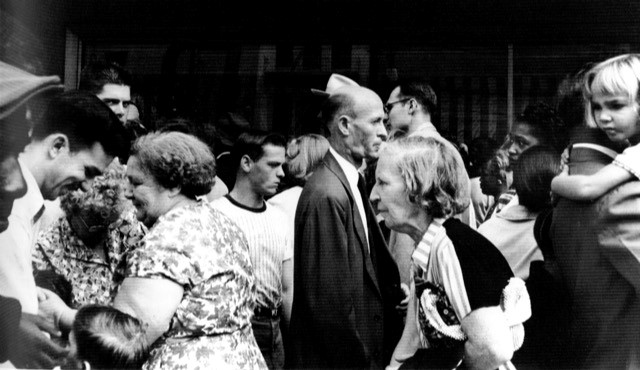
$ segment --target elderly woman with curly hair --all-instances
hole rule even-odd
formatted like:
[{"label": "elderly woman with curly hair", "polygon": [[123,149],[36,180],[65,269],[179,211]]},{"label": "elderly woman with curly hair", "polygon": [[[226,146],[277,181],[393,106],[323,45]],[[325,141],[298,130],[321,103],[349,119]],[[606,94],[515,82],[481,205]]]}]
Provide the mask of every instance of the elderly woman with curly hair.
[{"label": "elderly woman with curly hair", "polygon": [[[128,258],[126,276],[114,301],[114,307],[147,323],[147,336],[149,343],[154,343],[145,369],[185,368],[194,369],[234,368],[251,369],[265,369],[266,365],[254,338],[250,323],[256,291],[246,238],[242,232],[232,221],[199,198],[210,191],[215,177],[215,159],[206,144],[191,135],[176,132],[150,133],[137,139],[127,164],[128,188],[125,195],[132,200],[137,212],[137,218],[149,227],[149,231],[138,248]],[[69,327],[73,320],[74,312],[59,305],[59,301],[48,292],[42,292],[40,305],[41,311],[52,316],[63,327]]]},{"label": "elderly woman with curly hair", "polygon": [[523,281],[515,280],[507,262],[494,245],[471,228],[452,217],[468,206],[468,182],[462,161],[453,147],[436,138],[412,137],[389,142],[381,151],[376,171],[376,182],[371,195],[371,200],[390,229],[407,234],[414,240],[416,246],[412,256],[411,273],[412,279],[410,299],[404,332],[394,352],[389,368],[456,368],[463,360],[468,367],[491,369],[510,366],[511,357],[523,338],[522,322],[531,314]]},{"label": "elderly woman with curly hair", "polygon": [[52,288],[72,307],[77,308],[85,304],[110,304],[124,276],[126,254],[137,246],[145,234],[146,228],[136,219],[132,205],[124,196],[126,184],[125,167],[114,161],[102,176],[96,178],[87,192],[79,190],[68,193],[61,198],[61,207],[66,216],[55,221],[49,229],[38,238],[32,257],[35,278],[38,285]]}]

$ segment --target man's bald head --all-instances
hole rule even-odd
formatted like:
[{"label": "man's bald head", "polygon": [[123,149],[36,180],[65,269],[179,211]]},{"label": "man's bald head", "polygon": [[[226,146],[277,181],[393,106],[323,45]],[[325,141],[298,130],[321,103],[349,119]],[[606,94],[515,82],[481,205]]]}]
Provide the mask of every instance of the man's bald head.
[{"label": "man's bald head", "polygon": [[382,102],[377,94],[371,90],[367,88],[359,86],[343,86],[338,89],[328,97],[321,110],[321,117],[325,125],[331,130],[332,124],[337,122],[339,117],[345,115],[355,119],[358,113],[369,106],[375,105],[378,101],[382,107]]},{"label": "man's bald head", "polygon": [[365,158],[377,158],[377,152],[382,142],[386,140],[387,134],[383,124],[385,116],[382,100],[376,93],[369,89],[358,86],[344,86],[335,91],[327,100],[322,108],[321,117],[331,134],[329,140],[333,148],[337,150],[357,166]]}]

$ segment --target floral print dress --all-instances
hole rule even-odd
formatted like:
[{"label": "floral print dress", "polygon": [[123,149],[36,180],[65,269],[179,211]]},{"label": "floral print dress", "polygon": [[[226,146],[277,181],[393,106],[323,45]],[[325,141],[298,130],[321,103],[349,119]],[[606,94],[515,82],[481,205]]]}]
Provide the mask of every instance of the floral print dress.
[{"label": "floral print dress", "polygon": [[32,262],[34,272],[51,270],[70,283],[71,288],[70,307],[77,308],[86,304],[110,304],[115,295],[120,284],[124,278],[127,254],[138,246],[145,234],[146,228],[135,218],[135,210],[132,206],[124,212],[121,218],[109,226],[108,236],[103,246],[105,250],[105,258],[103,258],[85,245],[70,226],[66,216],[54,222],[50,228],[39,237],[32,255]]},{"label": "floral print dress", "polygon": [[154,343],[150,356],[144,369],[266,369],[266,365],[254,338],[250,322],[256,295],[253,272],[249,257],[247,241],[241,230],[228,218],[205,202],[200,201],[196,204],[174,209],[159,218],[144,239],[142,244],[128,259],[127,277],[170,279],[184,288],[183,297],[171,321],[168,331]]}]

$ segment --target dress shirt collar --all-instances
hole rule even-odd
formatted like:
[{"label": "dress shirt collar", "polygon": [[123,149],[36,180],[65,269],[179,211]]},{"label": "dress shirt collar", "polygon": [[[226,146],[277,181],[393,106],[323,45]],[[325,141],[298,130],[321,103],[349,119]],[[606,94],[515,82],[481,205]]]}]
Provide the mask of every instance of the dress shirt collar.
[{"label": "dress shirt collar", "polygon": [[358,181],[360,174],[355,166],[349,162],[336,151],[331,147],[329,149],[331,154],[335,157],[339,165],[343,171],[349,183],[352,188],[357,188]]}]

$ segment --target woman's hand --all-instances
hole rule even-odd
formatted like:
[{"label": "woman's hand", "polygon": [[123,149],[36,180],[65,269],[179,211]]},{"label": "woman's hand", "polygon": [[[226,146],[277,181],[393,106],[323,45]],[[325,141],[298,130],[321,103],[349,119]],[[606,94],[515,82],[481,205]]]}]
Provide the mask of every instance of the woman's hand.
[{"label": "woman's hand", "polygon": [[38,287],[37,290],[39,306],[39,316],[50,322],[61,331],[67,331],[71,329],[76,312],[77,311],[70,308],[63,302],[61,298],[50,290]]}]

